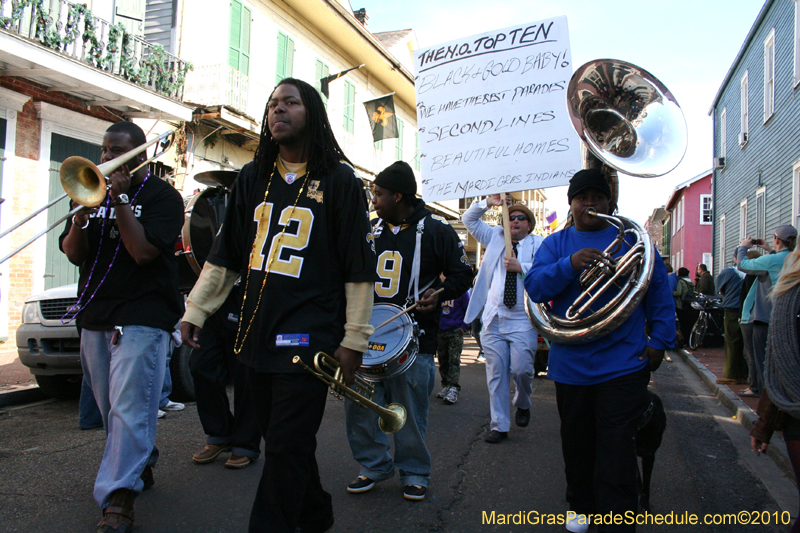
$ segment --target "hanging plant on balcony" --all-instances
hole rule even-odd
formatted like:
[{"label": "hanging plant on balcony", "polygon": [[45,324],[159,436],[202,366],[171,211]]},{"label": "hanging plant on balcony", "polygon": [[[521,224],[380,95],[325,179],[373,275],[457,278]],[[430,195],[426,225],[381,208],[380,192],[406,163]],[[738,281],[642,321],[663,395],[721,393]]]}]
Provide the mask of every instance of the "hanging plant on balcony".
[{"label": "hanging plant on balcony", "polygon": [[84,48],[88,45],[89,49],[87,53],[86,62],[96,67],[101,68],[101,57],[104,44],[97,38],[95,18],[89,11],[86,11],[84,19],[84,29],[83,34]]},{"label": "hanging plant on balcony", "polygon": [[186,72],[193,70],[193,66],[191,62],[175,65],[174,62],[177,58],[167,53],[162,45],[156,44],[152,46],[150,54],[143,56],[140,63],[142,65],[137,72],[140,76],[143,83],[150,85],[157,91],[171,96],[179,88],[184,85]]},{"label": "hanging plant on balcony", "polygon": [[108,40],[106,47],[107,52],[101,61],[102,68],[109,71],[113,70],[114,57],[118,55],[121,49],[121,41],[127,33],[124,27],[120,22],[109,29]]},{"label": "hanging plant on balcony", "polygon": [[82,17],[92,16],[85,6],[78,4],[69,4],[67,19],[64,30],[64,36],[62,40],[65,47],[75,42],[79,33],[79,24]]}]

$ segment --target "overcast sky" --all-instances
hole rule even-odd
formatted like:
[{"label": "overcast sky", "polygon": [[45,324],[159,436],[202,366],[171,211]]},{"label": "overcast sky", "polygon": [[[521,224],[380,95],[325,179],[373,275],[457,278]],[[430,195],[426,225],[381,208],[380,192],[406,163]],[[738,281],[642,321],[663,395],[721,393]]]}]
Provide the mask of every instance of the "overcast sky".
[{"label": "overcast sky", "polygon": [[[621,176],[620,213],[643,223],[655,208],[664,205],[676,185],[710,169],[712,165],[712,123],[708,113],[713,99],[763,4],[762,0],[674,0],[670,3],[636,0],[563,0],[559,2],[536,0],[509,0],[491,3],[473,0],[404,0],[396,3],[383,0],[350,0],[354,9],[367,8],[368,29],[373,32],[414,28],[421,48],[487,31],[564,15],[568,18],[572,59],[576,67],[588,61],[601,58],[612,58],[631,62],[651,72],[672,92],[683,109],[689,130],[689,142],[686,155],[676,170],[660,178],[648,179]],[[548,207],[557,210],[562,221],[567,213],[566,186],[546,189]]]}]

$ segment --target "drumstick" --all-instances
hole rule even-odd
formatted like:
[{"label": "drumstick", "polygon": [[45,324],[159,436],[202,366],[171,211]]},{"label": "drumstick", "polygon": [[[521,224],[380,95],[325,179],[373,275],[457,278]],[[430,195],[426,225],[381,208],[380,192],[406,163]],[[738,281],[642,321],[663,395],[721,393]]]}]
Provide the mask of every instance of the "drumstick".
[{"label": "drumstick", "polygon": [[[416,308],[418,304],[414,302],[414,304],[410,306],[402,311],[391,317],[373,329],[376,331],[394,320],[399,317],[411,311]],[[432,297],[442,292],[445,289],[442,287],[430,295]]]}]

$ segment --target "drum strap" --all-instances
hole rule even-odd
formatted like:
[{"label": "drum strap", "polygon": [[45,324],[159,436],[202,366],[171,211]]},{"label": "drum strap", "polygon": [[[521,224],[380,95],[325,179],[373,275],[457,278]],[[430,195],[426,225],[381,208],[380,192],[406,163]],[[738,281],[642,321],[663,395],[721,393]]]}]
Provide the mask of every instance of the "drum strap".
[{"label": "drum strap", "polygon": [[406,301],[406,306],[410,305],[419,299],[420,294],[432,285],[435,280],[432,280],[420,290],[419,285],[421,254],[421,243],[424,227],[424,217],[417,223],[416,234],[416,238],[414,255],[412,264],[411,275],[409,281],[408,293]]}]

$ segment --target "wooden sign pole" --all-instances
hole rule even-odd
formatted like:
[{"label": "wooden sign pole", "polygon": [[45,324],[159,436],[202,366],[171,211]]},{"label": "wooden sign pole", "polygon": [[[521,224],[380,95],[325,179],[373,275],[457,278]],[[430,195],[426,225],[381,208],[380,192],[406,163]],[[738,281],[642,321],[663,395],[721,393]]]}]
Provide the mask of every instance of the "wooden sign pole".
[{"label": "wooden sign pole", "polygon": [[510,193],[502,193],[501,196],[502,221],[505,240],[505,256],[510,257],[512,256],[512,243],[510,231],[510,224],[508,206],[506,201],[506,197]]}]

